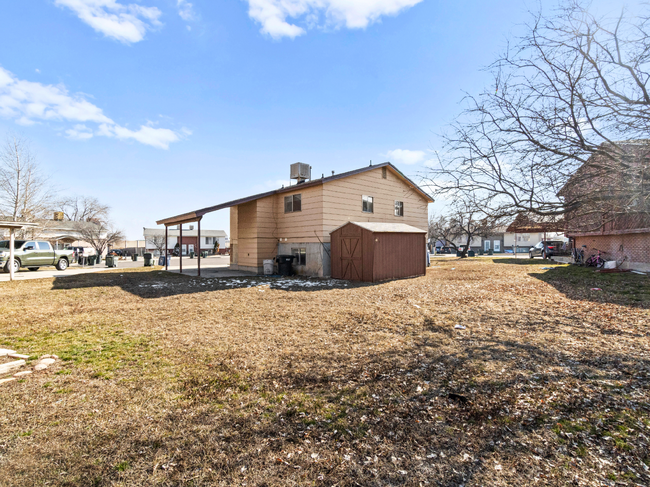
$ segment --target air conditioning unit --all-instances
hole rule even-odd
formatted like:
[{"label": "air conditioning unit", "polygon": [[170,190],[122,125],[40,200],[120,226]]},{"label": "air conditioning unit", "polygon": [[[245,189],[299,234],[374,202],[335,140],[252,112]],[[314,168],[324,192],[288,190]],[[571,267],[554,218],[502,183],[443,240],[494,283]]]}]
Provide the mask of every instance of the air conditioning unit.
[{"label": "air conditioning unit", "polygon": [[298,183],[304,182],[306,180],[311,179],[311,166],[307,164],[298,162],[290,165],[290,178],[297,180]]}]

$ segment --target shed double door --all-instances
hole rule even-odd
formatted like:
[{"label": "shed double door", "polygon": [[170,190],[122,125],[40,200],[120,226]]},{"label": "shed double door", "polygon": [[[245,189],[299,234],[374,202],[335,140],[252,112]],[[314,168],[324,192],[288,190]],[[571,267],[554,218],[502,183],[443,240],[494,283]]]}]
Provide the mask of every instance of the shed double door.
[{"label": "shed double door", "polygon": [[341,269],[342,279],[351,280],[362,280],[362,252],[361,237],[352,237],[342,236],[340,241],[341,245]]}]

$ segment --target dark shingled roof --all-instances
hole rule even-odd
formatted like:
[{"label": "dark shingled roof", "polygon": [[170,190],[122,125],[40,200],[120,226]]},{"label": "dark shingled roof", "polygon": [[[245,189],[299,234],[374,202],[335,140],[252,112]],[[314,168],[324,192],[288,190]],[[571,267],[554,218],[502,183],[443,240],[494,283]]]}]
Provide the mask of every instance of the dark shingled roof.
[{"label": "dark shingled roof", "polygon": [[396,175],[402,179],[430,202],[434,202],[431,197],[389,162],[366,167],[338,174],[309,181],[298,185],[294,185],[263,193],[258,194],[227,202],[160,220],[156,222],[159,226],[163,224],[168,226],[196,221],[206,214],[215,211],[243,204],[272,195],[295,191],[298,188],[306,188],[324,184],[329,182],[359,174],[382,167],[386,167],[392,170]]}]

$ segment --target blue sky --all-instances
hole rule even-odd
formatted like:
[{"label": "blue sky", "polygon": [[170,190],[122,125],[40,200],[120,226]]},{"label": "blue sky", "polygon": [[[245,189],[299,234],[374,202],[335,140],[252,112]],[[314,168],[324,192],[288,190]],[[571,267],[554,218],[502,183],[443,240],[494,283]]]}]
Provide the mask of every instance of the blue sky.
[{"label": "blue sky", "polygon": [[[289,178],[289,164],[299,161],[311,164],[314,174],[341,172],[388,160],[415,179],[439,141],[436,135],[458,114],[464,92],[477,93],[491,80],[483,70],[529,17],[526,10],[538,4],[518,1],[362,0],[32,0],[28,2],[3,2],[0,35],[0,137],[13,130],[28,138],[41,165],[62,194],[93,195],[112,207],[113,220],[131,239],[142,238],[142,226],[152,227],[158,219],[278,187]],[[227,209],[204,218],[203,227],[229,230]],[[620,10],[621,2],[602,2],[608,10]]]}]

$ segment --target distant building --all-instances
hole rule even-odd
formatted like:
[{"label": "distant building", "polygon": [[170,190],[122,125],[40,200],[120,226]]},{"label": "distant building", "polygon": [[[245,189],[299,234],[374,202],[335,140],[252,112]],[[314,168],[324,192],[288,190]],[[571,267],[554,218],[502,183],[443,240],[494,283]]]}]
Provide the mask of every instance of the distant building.
[{"label": "distant building", "polygon": [[[230,246],[229,238],[224,230],[209,230],[201,228],[201,235],[200,250],[211,252],[215,249],[216,244],[218,241],[220,253],[224,253]],[[187,255],[191,252],[198,252],[199,248],[198,235],[198,230],[196,225],[184,225],[181,246],[183,255]],[[147,252],[154,252],[158,250],[155,244],[155,238],[164,239],[165,235],[165,229],[155,228],[143,228],[143,234],[145,238],[144,245]],[[178,227],[170,227],[168,230],[168,238],[167,247],[171,252],[179,242],[180,230]]]}]

